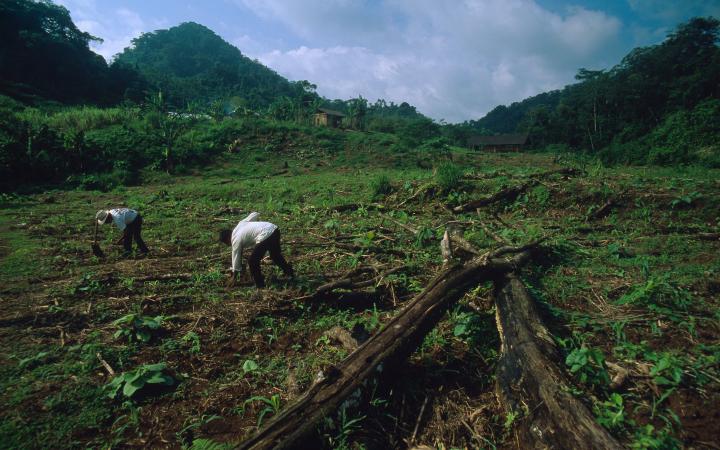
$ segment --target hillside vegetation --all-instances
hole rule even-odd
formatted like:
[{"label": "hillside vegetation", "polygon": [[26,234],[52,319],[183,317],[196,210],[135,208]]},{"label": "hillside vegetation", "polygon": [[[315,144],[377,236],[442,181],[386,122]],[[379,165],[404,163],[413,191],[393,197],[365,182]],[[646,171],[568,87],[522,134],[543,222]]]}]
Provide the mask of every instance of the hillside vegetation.
[{"label": "hillside vegetation", "polygon": [[564,146],[569,151],[584,151],[597,156],[605,163],[625,163],[671,165],[697,163],[713,167],[720,167],[720,150],[717,145],[720,137],[720,31],[720,22],[714,18],[697,18],[677,27],[662,44],[634,49],[616,66],[608,70],[580,69],[576,77],[578,82],[559,91],[542,94],[508,106],[498,106],[482,119],[469,123],[473,128],[498,133],[527,131],[532,142],[537,148],[549,145]]}]

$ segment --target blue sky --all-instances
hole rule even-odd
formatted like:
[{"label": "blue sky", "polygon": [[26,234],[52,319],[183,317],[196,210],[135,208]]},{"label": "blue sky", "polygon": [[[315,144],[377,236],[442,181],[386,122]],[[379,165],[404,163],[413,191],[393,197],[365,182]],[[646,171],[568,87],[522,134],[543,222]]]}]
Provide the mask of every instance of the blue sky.
[{"label": "blue sky", "polygon": [[291,80],[306,79],[318,85],[318,92],[325,97],[347,99],[361,95],[371,101],[381,98],[399,103],[405,100],[433,119],[454,122],[479,118],[499,104],[506,104],[571,83],[578,68],[610,68],[635,46],[658,44],[677,24],[699,15],[720,17],[720,0],[577,0],[143,0],[55,0],[68,9],[79,28],[103,39],[103,43],[94,45],[93,49],[109,60],[141,33],[170,27],[186,21],[198,22],[210,28],[249,57],[257,59]]}]

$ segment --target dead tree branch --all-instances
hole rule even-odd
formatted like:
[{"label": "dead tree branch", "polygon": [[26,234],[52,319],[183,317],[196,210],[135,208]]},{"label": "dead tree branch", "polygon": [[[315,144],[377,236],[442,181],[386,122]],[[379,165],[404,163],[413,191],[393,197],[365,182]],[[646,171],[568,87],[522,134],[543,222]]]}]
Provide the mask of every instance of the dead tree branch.
[{"label": "dead tree branch", "polygon": [[400,363],[419,346],[424,337],[437,323],[451,306],[465,295],[466,291],[480,282],[497,278],[510,271],[514,270],[530,258],[530,251],[524,251],[509,259],[497,258],[494,252],[476,258],[463,265],[454,264],[444,270],[404,309],[338,366],[328,369],[325,376],[317,382],[303,395],[272,419],[265,427],[239,446],[240,449],[276,449],[307,448],[307,440],[313,436],[317,426],[324,417],[331,417],[344,401],[355,392],[362,389],[368,378],[375,376],[388,365]]},{"label": "dead tree branch", "polygon": [[496,393],[500,404],[510,411],[521,414],[517,424],[519,447],[536,449],[555,448],[571,449],[578,448],[609,449],[621,449],[620,444],[602,427],[597,423],[589,410],[570,393],[570,385],[564,373],[558,366],[560,358],[552,337],[542,322],[533,301],[520,280],[513,276],[508,276],[495,284],[496,320],[501,339],[501,354],[497,369]]},{"label": "dead tree branch", "polygon": [[474,211],[479,208],[502,201],[512,201],[528,189],[538,183],[534,178],[533,180],[514,186],[506,188],[488,197],[483,198],[471,201],[462,205],[452,208],[452,211],[456,213],[461,213]]}]

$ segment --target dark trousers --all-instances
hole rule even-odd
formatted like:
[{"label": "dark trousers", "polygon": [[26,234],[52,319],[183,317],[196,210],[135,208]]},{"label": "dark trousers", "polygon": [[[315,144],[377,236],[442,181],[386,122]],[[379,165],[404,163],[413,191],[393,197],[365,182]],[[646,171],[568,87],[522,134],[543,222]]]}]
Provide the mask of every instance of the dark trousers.
[{"label": "dark trousers", "polygon": [[132,249],[132,240],[134,239],[138,248],[142,253],[146,253],[149,251],[141,236],[142,218],[140,214],[138,213],[135,219],[131,223],[127,225],[123,233],[123,244],[125,253],[130,253]]},{"label": "dark trousers", "polygon": [[274,263],[278,265],[287,276],[294,277],[294,272],[292,268],[284,258],[281,252],[280,239],[281,238],[279,229],[276,229],[269,237],[254,247],[248,259],[249,269],[254,281],[256,287],[260,288],[265,287],[264,279],[260,267],[260,262],[266,252],[269,252],[270,256]]}]

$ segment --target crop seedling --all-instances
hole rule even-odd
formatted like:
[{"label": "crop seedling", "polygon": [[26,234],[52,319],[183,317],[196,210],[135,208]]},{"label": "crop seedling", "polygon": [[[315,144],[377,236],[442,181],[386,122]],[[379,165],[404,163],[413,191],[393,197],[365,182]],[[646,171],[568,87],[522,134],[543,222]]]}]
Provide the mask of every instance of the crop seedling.
[{"label": "crop seedling", "polygon": [[265,415],[269,413],[276,414],[280,409],[280,398],[278,394],[274,394],[269,398],[262,396],[254,396],[246,400],[243,404],[243,407],[250,403],[257,401],[259,401],[266,405],[260,412],[258,419],[257,426],[259,428]]},{"label": "crop seedling", "polygon": [[583,345],[582,347],[576,348],[569,353],[565,360],[566,365],[570,368],[570,372],[576,375],[582,383],[589,383],[592,385],[606,386],[609,382],[609,377],[605,368],[605,358],[601,350]]},{"label": "crop seedling", "polygon": [[191,354],[199,354],[201,347],[200,338],[198,334],[192,331],[190,331],[182,337],[182,341],[190,347],[189,350]]},{"label": "crop seedling", "polygon": [[367,416],[362,416],[351,418],[347,413],[347,406],[340,409],[340,426],[337,435],[329,439],[331,446],[336,449],[347,449],[351,448],[348,443],[348,441],[351,435],[360,428],[360,424]]},{"label": "crop seedling", "polygon": [[112,324],[121,328],[114,333],[114,338],[125,338],[130,342],[139,342],[148,343],[152,338],[153,332],[159,329],[166,317],[162,316],[150,317],[132,313],[114,321]]},{"label": "crop seedling", "polygon": [[115,377],[107,386],[110,391],[108,398],[115,399],[120,391],[124,397],[131,398],[136,395],[139,391],[144,390],[148,385],[167,386],[173,386],[176,380],[170,375],[166,373],[166,363],[159,363],[155,364],[143,365],[132,371],[124,373]]},{"label": "crop seedling", "polygon": [[670,205],[672,209],[687,207],[691,207],[694,202],[702,197],[701,193],[696,192],[692,192],[692,193],[679,196],[671,201]]},{"label": "crop seedling", "polygon": [[632,424],[632,421],[628,422],[625,412],[623,397],[617,393],[613,393],[609,399],[598,404],[594,405],[594,410],[598,423],[612,431],[619,431],[624,429],[627,424]]},{"label": "crop seedling", "polygon": [[247,359],[243,364],[242,368],[245,375],[256,372],[260,369],[258,365],[255,361]]}]

